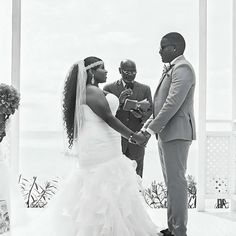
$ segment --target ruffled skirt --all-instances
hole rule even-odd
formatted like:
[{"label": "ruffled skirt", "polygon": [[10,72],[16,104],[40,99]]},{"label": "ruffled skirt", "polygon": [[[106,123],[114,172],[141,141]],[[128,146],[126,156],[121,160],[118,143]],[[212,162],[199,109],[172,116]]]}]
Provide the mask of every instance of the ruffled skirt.
[{"label": "ruffled skirt", "polygon": [[93,166],[80,168],[76,169],[64,183],[60,190],[51,201],[48,207],[44,211],[38,219],[29,226],[13,236],[81,236],[157,236],[157,228],[151,220],[146,211],[141,198],[139,183],[138,178],[134,169],[134,162],[125,157],[121,157]]}]

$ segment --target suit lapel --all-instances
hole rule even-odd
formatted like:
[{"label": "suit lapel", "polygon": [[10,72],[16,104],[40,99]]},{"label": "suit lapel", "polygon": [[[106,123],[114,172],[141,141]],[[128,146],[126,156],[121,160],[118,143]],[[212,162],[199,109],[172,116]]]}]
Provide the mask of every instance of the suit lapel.
[{"label": "suit lapel", "polygon": [[[138,94],[139,90],[139,85],[135,80],[134,82],[133,93],[130,97],[130,99],[136,98]],[[119,97],[121,93],[123,91],[124,91],[125,88],[121,79],[116,82],[117,86],[117,91]]]},{"label": "suit lapel", "polygon": [[117,91],[119,97],[121,93],[124,89],[124,86],[121,79],[116,82],[117,86]]},{"label": "suit lapel", "polygon": [[[163,73],[163,74],[160,80],[156,90],[155,93],[154,97],[155,97],[158,90],[166,75],[170,73],[168,72],[170,71],[174,68],[172,68],[166,73]],[[180,62],[180,61],[185,60],[184,56],[182,55],[179,57],[174,61],[173,62],[173,66]]]},{"label": "suit lapel", "polygon": [[163,74],[159,82],[157,87],[153,98],[153,102],[152,107],[154,116],[156,116],[155,109],[155,104],[158,91],[160,86],[164,79],[166,75],[167,74]]},{"label": "suit lapel", "polygon": [[[160,86],[164,79],[166,75],[167,74],[163,74],[159,82],[156,90],[154,96],[154,98],[153,101],[154,99],[153,104],[153,110],[154,112],[155,103],[155,99],[157,95],[158,89],[159,91]],[[181,56],[176,59],[173,63],[175,65],[180,62],[186,59],[185,58],[182,54]],[[172,68],[171,68],[170,71],[174,69]]]},{"label": "suit lapel", "polygon": [[139,86],[137,82],[135,80],[134,82],[133,93],[130,97],[130,99],[137,98],[138,93],[139,91]]},{"label": "suit lapel", "polygon": [[159,82],[154,95],[154,99],[156,96],[156,94],[161,84],[164,79],[166,74],[163,74]]}]

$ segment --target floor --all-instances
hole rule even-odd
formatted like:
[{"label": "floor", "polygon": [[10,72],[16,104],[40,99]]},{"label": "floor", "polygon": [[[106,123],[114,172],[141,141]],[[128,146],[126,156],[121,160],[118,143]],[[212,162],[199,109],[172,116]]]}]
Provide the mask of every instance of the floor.
[{"label": "floor", "polygon": [[[219,210],[214,210],[203,212],[198,212],[194,209],[189,209],[188,228],[188,236],[236,236],[236,212],[232,212],[224,210],[225,211]],[[149,207],[148,211],[153,221],[162,228],[166,228],[166,209],[150,209]]]},{"label": "floor", "polygon": [[[219,210],[214,210],[203,212],[198,212],[194,209],[189,209],[188,232],[188,236],[236,236],[236,212],[225,211]],[[147,210],[150,216],[157,226],[158,225],[161,229],[166,228],[166,209],[154,209],[148,208]],[[37,216],[37,210],[28,210],[33,212],[32,213],[33,218]],[[10,234],[3,234],[3,236],[18,236],[13,232]]]}]

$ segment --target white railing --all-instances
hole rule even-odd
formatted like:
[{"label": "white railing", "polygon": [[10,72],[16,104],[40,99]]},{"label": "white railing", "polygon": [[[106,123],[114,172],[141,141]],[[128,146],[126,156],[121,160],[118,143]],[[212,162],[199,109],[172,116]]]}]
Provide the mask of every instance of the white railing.
[{"label": "white railing", "polygon": [[231,204],[230,203],[231,210],[236,210],[235,205],[236,207],[236,132],[231,131],[233,121],[229,120],[207,120],[207,124],[217,123],[219,125],[225,123],[227,128],[223,132],[221,129],[217,131],[206,131],[205,148],[205,155],[204,162],[199,164],[199,168],[204,168],[204,186],[202,186],[204,190],[204,197],[203,201],[210,199],[215,199],[222,198],[229,199]]},{"label": "white railing", "polygon": [[206,195],[214,197],[221,198],[229,197],[230,191],[231,193],[230,186],[231,169],[232,151],[232,146],[233,142],[231,132],[207,132],[206,139],[206,147],[205,170],[206,173],[205,178],[205,187]]}]

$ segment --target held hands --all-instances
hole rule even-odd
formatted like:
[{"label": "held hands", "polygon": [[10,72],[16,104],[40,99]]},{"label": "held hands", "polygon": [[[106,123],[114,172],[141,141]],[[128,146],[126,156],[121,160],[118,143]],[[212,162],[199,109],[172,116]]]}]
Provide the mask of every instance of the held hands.
[{"label": "held hands", "polygon": [[125,102],[126,98],[132,95],[133,93],[132,89],[128,88],[130,89],[125,89],[125,90],[121,92],[119,99],[120,104],[123,104]]},{"label": "held hands", "polygon": [[129,142],[136,144],[138,144],[140,146],[146,147],[146,145],[149,140],[151,136],[151,134],[149,134],[149,133],[145,131],[144,132],[142,131],[138,131],[140,132],[136,132],[132,135],[131,136],[129,139]]}]

